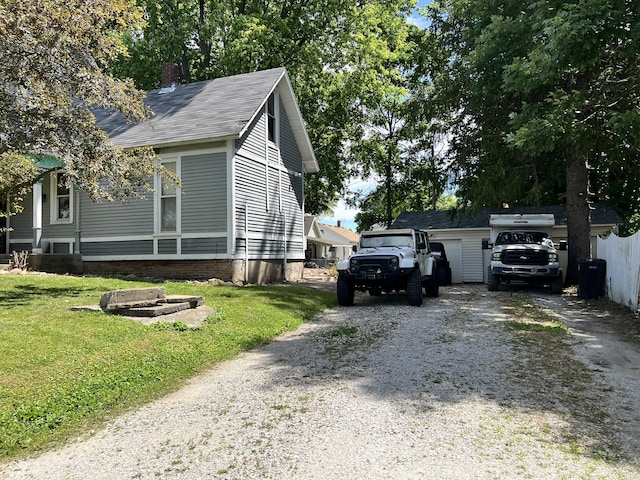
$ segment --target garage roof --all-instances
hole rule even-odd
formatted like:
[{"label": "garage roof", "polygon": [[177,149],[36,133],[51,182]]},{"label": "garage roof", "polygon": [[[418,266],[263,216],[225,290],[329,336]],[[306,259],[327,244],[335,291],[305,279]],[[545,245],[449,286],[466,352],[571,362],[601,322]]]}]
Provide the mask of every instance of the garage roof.
[{"label": "garage roof", "polygon": [[[551,206],[526,207],[502,208],[484,208],[480,210],[473,216],[457,210],[439,211],[405,212],[399,215],[390,228],[410,228],[426,230],[441,229],[459,229],[490,228],[489,221],[490,214],[554,214],[556,226],[567,225],[567,217],[565,205],[555,205]],[[609,206],[603,203],[594,203],[592,207],[591,215],[592,225],[615,225],[621,222],[620,216]]]}]

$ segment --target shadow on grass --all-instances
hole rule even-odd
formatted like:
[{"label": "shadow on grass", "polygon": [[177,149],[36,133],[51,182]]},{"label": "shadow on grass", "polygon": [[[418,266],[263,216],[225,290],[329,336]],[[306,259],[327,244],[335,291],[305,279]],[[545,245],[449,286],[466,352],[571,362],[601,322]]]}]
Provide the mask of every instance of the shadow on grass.
[{"label": "shadow on grass", "polygon": [[37,301],[41,301],[45,298],[55,298],[77,296],[90,292],[99,291],[94,288],[80,287],[44,287],[40,285],[30,284],[18,285],[14,287],[6,290],[0,294],[0,307],[8,307],[18,305],[26,305]]}]

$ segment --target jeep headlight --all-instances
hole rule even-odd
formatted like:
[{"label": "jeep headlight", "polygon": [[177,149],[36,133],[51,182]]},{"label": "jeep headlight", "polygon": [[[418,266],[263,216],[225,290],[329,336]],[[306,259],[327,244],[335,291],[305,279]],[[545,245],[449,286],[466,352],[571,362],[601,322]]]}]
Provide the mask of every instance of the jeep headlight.
[{"label": "jeep headlight", "polygon": [[557,253],[553,252],[550,252],[548,255],[548,260],[550,263],[559,261],[558,260],[558,256]]},{"label": "jeep headlight", "polygon": [[493,252],[491,256],[492,261],[500,261],[501,259],[501,252]]},{"label": "jeep headlight", "polygon": [[351,258],[350,261],[350,269],[352,273],[355,273],[357,271],[358,265],[358,260],[355,258]]},{"label": "jeep headlight", "polygon": [[399,267],[399,259],[396,257],[392,257],[389,262],[391,270],[397,270]]}]

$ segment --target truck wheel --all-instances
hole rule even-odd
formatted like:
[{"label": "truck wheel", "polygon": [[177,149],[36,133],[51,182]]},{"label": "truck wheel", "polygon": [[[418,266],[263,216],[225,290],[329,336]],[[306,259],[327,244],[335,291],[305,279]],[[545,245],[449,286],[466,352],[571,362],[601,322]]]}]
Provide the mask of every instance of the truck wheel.
[{"label": "truck wheel", "polygon": [[560,272],[558,276],[553,279],[551,283],[551,293],[554,294],[561,294],[563,291],[564,284],[563,277],[562,273]]},{"label": "truck wheel", "polygon": [[487,285],[488,291],[498,291],[499,281],[499,277],[493,274],[490,267],[488,269],[488,283]]},{"label": "truck wheel", "polygon": [[436,276],[432,276],[429,280],[425,285],[425,293],[427,297],[438,297],[439,295],[439,284],[440,286],[439,278]]},{"label": "truck wheel", "polygon": [[349,306],[353,305],[355,289],[353,283],[348,279],[346,275],[340,274],[337,280],[337,291],[338,303],[342,306]]},{"label": "truck wheel", "polygon": [[408,279],[407,284],[407,292],[408,304],[411,306],[418,306],[422,305],[423,301],[423,295],[421,278],[420,269],[414,269],[411,273]]}]

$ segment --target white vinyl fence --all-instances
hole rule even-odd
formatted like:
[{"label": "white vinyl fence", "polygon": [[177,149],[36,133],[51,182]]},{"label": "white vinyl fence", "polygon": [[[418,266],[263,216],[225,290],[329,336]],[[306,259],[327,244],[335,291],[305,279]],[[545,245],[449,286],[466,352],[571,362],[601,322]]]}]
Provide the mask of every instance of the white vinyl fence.
[{"label": "white vinyl fence", "polygon": [[640,232],[636,232],[633,236],[622,238],[612,234],[605,238],[598,237],[597,246],[598,258],[606,260],[606,294],[614,302],[630,307],[634,312],[638,311],[640,291]]}]

